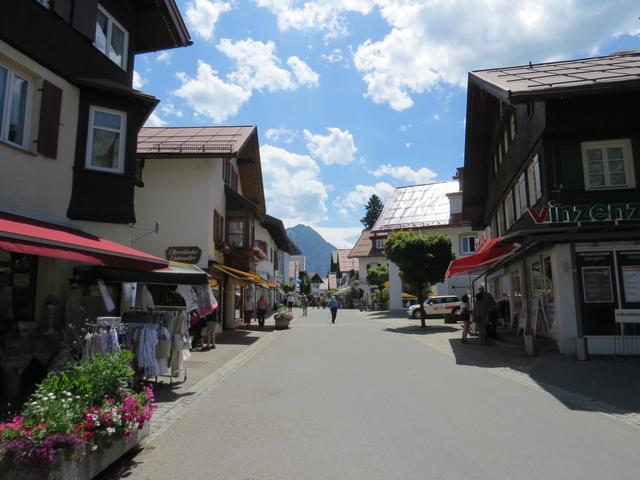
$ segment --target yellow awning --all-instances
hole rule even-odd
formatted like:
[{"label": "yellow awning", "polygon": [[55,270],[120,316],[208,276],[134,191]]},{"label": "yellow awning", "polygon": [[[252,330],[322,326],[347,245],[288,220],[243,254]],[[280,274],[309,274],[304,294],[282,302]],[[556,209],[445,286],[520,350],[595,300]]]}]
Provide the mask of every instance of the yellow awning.
[{"label": "yellow awning", "polygon": [[402,299],[405,300],[412,300],[417,301],[417,297],[416,296],[409,293],[403,292],[402,295]]},{"label": "yellow awning", "polygon": [[249,272],[245,272],[241,270],[233,268],[223,264],[213,264],[212,267],[224,273],[229,275],[234,278],[241,280],[245,280],[250,281],[254,283],[260,283],[263,281],[261,277],[255,274]]}]

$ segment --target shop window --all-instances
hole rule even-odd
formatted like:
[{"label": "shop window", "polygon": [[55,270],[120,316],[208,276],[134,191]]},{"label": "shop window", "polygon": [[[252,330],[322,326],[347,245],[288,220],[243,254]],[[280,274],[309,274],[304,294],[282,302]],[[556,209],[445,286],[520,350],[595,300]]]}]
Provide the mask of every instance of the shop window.
[{"label": "shop window", "polygon": [[538,154],[536,153],[533,158],[533,159],[527,168],[528,189],[529,195],[529,206],[533,206],[542,195],[541,180],[539,160]]},{"label": "shop window", "polygon": [[229,220],[227,227],[228,238],[228,242],[231,246],[238,247],[244,247],[244,220]]},{"label": "shop window", "polygon": [[107,12],[102,7],[98,7],[94,46],[125,71],[127,70],[128,32]]},{"label": "shop window", "polygon": [[6,67],[0,64],[0,140],[25,148],[27,144],[28,130],[28,111],[31,93],[31,82],[25,77]]},{"label": "shop window", "polygon": [[92,106],[89,115],[89,126],[87,146],[86,167],[90,169],[120,173],[124,171],[125,142],[126,134],[126,113]]},{"label": "shop window", "polygon": [[620,188],[635,188],[635,177],[633,169],[633,161],[631,143],[629,139],[622,140],[597,142],[587,142],[581,143],[585,184],[587,190],[609,189]]},{"label": "shop window", "polygon": [[584,295],[584,304],[595,303],[614,303],[613,288],[613,284],[610,266],[586,266],[581,269],[582,280]]},{"label": "shop window", "polygon": [[461,239],[461,255],[468,255],[474,253],[476,250],[476,244],[477,240],[475,236],[462,236]]}]

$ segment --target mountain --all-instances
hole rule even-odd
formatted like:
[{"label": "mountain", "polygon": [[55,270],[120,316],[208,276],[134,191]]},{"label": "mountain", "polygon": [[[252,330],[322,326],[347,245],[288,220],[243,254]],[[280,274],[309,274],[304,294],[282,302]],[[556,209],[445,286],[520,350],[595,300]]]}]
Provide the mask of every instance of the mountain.
[{"label": "mountain", "polygon": [[338,249],[329,243],[317,232],[309,226],[299,224],[291,228],[286,229],[287,235],[298,247],[307,258],[306,265],[307,272],[317,273],[323,278],[327,276],[330,269],[331,257],[331,252]]}]

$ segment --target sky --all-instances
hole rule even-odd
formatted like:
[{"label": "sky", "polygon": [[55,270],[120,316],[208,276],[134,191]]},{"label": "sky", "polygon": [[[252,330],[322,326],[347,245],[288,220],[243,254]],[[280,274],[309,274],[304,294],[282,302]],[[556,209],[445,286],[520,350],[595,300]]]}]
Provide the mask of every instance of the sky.
[{"label": "sky", "polygon": [[467,73],[472,70],[601,55],[640,47],[640,2],[629,0],[177,0],[194,43],[190,47],[137,56],[133,86],[162,100],[146,126],[257,125],[268,214],[281,218],[287,227],[302,223],[311,226],[338,248],[352,247],[360,234],[364,206],[373,192],[385,201],[396,186],[449,180],[463,163]]}]

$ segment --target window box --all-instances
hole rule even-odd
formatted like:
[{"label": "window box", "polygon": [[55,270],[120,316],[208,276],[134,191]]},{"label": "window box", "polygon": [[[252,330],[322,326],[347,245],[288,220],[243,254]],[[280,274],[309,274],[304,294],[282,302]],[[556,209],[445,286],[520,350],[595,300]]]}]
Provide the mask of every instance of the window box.
[{"label": "window box", "polygon": [[89,113],[89,122],[86,161],[85,165],[87,169],[116,173],[123,173],[124,169],[126,129],[126,113],[92,106]]},{"label": "window box", "polygon": [[621,189],[635,187],[635,175],[633,164],[631,141],[628,139],[618,140],[591,142],[585,142],[581,144],[584,178],[586,190]]}]

